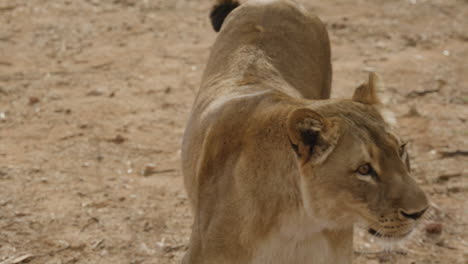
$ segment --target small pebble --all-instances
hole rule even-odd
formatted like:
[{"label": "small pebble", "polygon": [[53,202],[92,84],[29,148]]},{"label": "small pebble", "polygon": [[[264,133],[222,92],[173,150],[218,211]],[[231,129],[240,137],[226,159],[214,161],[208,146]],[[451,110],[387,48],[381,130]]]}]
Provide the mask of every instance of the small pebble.
[{"label": "small pebble", "polygon": [[29,101],[28,103],[29,105],[33,105],[39,103],[39,101],[40,101],[38,97],[29,97]]},{"label": "small pebble", "polygon": [[156,165],[154,164],[146,164],[144,169],[142,173],[144,177],[145,176],[149,176],[155,173],[156,169]]},{"label": "small pebble", "polygon": [[425,226],[425,230],[427,234],[438,235],[442,233],[442,224],[440,223],[430,223]]},{"label": "small pebble", "polygon": [[121,144],[126,141],[126,138],[122,137],[124,136],[118,135],[112,139],[108,140],[111,142],[117,144]]}]

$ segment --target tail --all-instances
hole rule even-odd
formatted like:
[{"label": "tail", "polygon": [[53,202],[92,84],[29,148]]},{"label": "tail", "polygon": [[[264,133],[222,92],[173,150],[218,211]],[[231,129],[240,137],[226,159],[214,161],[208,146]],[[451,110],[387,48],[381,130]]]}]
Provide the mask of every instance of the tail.
[{"label": "tail", "polygon": [[216,32],[219,32],[223,23],[225,19],[229,14],[229,13],[240,5],[238,1],[236,0],[217,0],[217,4],[213,7],[211,12],[210,15],[210,19],[213,27]]}]

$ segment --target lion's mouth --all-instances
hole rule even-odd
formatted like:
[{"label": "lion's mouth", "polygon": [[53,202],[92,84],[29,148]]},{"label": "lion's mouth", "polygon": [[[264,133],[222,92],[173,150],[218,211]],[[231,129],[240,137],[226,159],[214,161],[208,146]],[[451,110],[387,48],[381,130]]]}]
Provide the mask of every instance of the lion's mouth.
[{"label": "lion's mouth", "polygon": [[409,235],[412,231],[412,230],[409,231],[401,235],[391,235],[383,234],[379,232],[372,228],[369,228],[368,231],[368,233],[376,237],[381,238],[403,238]]}]

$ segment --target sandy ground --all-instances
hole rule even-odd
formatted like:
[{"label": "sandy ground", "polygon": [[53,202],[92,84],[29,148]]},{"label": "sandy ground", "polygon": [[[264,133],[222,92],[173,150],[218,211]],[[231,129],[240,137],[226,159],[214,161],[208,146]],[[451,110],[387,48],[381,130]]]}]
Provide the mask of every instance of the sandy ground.
[{"label": "sandy ground", "polygon": [[[207,19],[212,0],[0,0],[0,264],[37,263],[59,264],[72,263],[132,264],[143,263],[179,264],[189,238],[191,218],[180,172],[180,141],[210,48],[216,36]],[[381,93],[398,120],[400,134],[409,141],[415,177],[429,195],[433,206],[420,230],[404,244],[387,253],[361,230],[356,231],[355,263],[468,263],[468,125],[468,2],[459,0],[331,0],[327,1],[305,1],[308,8],[318,14],[328,26],[332,43],[334,71],[333,97],[350,97],[353,87],[365,80],[367,71],[374,70],[381,73],[387,86]]]}]

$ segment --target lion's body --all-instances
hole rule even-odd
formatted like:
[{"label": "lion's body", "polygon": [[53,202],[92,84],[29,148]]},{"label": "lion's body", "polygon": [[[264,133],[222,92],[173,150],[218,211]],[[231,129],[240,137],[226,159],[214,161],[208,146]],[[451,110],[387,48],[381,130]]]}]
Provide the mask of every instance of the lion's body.
[{"label": "lion's body", "polygon": [[[328,188],[325,181],[316,182],[303,177],[303,168],[298,161],[299,154],[293,150],[291,138],[288,134],[288,121],[292,111],[299,108],[322,109],[322,114],[329,115],[338,112],[357,112],[360,117],[365,108],[349,100],[335,107],[335,100],[314,101],[309,99],[328,99],[330,94],[331,76],[330,47],[327,33],[322,23],[292,1],[251,0],[234,10],[225,21],[211,53],[183,140],[182,153],[184,181],[194,215],[194,223],[188,252],[184,259],[185,264],[222,264],[350,263],[352,259],[352,232],[356,216],[346,210],[340,210],[341,203],[353,197],[349,192],[340,192],[339,187]],[[357,149],[350,140],[341,139],[340,143],[327,159],[331,162],[344,158],[341,153]],[[372,118],[379,114],[375,111],[367,115]],[[305,194],[304,187],[314,191],[310,194]],[[319,155],[322,150],[318,149],[313,155]],[[332,173],[324,169],[322,174]]]}]

